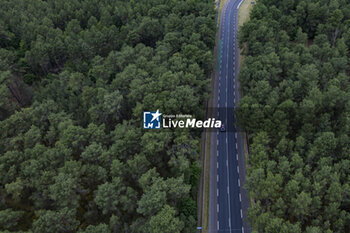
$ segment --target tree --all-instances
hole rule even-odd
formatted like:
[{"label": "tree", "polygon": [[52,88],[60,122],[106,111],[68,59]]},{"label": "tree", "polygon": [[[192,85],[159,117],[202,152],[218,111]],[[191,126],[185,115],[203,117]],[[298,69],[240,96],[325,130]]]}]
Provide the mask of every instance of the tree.
[{"label": "tree", "polygon": [[95,196],[94,200],[99,208],[101,209],[103,214],[106,214],[114,212],[118,210],[117,205],[119,204],[120,198],[120,194],[123,189],[121,181],[119,178],[114,178],[112,182],[107,182],[99,186]]},{"label": "tree", "polygon": [[24,211],[17,211],[10,209],[6,209],[4,210],[0,210],[0,229],[3,230],[12,230],[17,228],[14,228],[18,225],[24,213]]},{"label": "tree", "polygon": [[77,207],[79,199],[79,197],[77,194],[78,187],[78,183],[77,179],[65,173],[59,173],[54,179],[54,184],[49,187],[50,197],[51,199],[55,201],[56,205],[60,207],[68,207],[71,209],[73,209]]},{"label": "tree", "polygon": [[180,233],[183,228],[183,223],[179,219],[175,217],[175,213],[176,213],[175,209],[167,205],[165,205],[161,211],[155,215],[150,218],[148,230],[151,233]]},{"label": "tree", "polygon": [[92,226],[94,225],[90,225],[84,230],[80,230],[79,233],[109,233],[111,232],[106,224],[98,224],[100,225]]},{"label": "tree", "polygon": [[292,199],[292,204],[294,207],[292,211],[295,216],[300,220],[298,221],[304,221],[308,216],[310,211],[312,199],[311,200],[310,194],[306,193],[304,191],[297,195],[297,197]]},{"label": "tree", "polygon": [[19,201],[21,200],[22,193],[25,185],[21,178],[17,178],[15,182],[9,183],[5,185],[5,189],[7,193],[11,195],[14,200],[18,202]]},{"label": "tree", "polygon": [[145,216],[151,216],[160,211],[162,207],[166,204],[166,184],[161,178],[153,179],[153,183],[150,187],[146,189],[140,200],[138,201],[138,205],[137,212],[142,214]]},{"label": "tree", "polygon": [[79,225],[79,221],[75,219],[75,211],[71,210],[66,207],[57,211],[48,210],[44,211],[40,211],[39,214],[38,218],[33,222],[33,230],[36,232],[41,232],[45,233],[54,232],[60,232],[75,231]]}]

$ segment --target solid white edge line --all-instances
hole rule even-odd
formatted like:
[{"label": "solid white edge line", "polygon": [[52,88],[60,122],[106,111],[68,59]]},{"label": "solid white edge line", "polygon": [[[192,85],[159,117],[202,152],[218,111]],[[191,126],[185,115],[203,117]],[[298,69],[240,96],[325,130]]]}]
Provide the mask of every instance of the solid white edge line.
[{"label": "solid white edge line", "polygon": [[227,192],[229,195],[229,187],[227,185]]},{"label": "solid white edge line", "polygon": [[237,9],[239,9],[241,4],[243,1],[244,0],[240,1],[240,2],[237,7]]}]

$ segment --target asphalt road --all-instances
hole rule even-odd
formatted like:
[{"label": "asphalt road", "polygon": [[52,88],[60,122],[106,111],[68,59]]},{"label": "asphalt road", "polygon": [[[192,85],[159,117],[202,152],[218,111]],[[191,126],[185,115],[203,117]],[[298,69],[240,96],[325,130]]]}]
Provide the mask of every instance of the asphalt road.
[{"label": "asphalt road", "polygon": [[248,200],[246,192],[242,186],[245,181],[243,146],[242,140],[235,125],[234,110],[239,99],[238,84],[237,80],[239,51],[237,43],[238,19],[238,6],[242,0],[227,0],[223,8],[221,16],[219,32],[218,68],[216,88],[216,94],[214,94],[216,104],[218,117],[226,125],[226,132],[216,132],[216,141],[214,146],[216,157],[210,162],[216,164],[216,168],[211,172],[211,176],[216,175],[211,180],[216,182],[211,188],[210,209],[209,232],[227,233],[250,232],[247,222],[244,220],[247,212]]}]

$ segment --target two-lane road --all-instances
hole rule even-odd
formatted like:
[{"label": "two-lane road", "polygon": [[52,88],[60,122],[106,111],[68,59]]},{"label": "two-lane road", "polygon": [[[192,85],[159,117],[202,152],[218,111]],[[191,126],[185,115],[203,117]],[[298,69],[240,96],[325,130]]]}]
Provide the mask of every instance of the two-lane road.
[{"label": "two-lane road", "polygon": [[216,185],[210,187],[216,187],[216,216],[211,214],[211,221],[216,220],[215,224],[210,224],[210,228],[209,232],[228,233],[248,232],[243,221],[246,211],[247,205],[243,204],[246,200],[242,200],[241,188],[241,182],[244,181],[244,169],[242,165],[242,159],[244,159],[241,152],[242,149],[241,142],[238,138],[237,131],[234,122],[234,109],[239,98],[237,78],[238,68],[238,59],[237,32],[238,8],[241,0],[227,0],[222,10],[219,31],[218,73],[216,86],[217,90],[216,97],[217,116],[225,125],[227,129],[223,132],[217,132],[216,139],[216,171],[213,173],[216,174]]}]

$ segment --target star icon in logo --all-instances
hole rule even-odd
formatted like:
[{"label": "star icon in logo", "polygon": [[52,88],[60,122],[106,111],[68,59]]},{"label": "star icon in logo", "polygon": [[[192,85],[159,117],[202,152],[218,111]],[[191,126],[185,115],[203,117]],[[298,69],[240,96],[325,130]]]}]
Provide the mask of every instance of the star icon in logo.
[{"label": "star icon in logo", "polygon": [[158,109],[155,113],[152,113],[153,118],[152,118],[151,122],[152,122],[157,119],[158,122],[159,120],[159,116],[161,116],[161,112],[160,114]]}]

